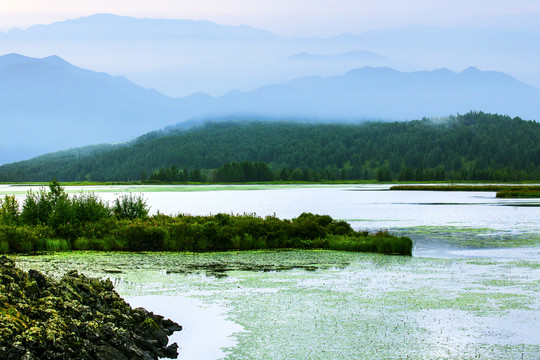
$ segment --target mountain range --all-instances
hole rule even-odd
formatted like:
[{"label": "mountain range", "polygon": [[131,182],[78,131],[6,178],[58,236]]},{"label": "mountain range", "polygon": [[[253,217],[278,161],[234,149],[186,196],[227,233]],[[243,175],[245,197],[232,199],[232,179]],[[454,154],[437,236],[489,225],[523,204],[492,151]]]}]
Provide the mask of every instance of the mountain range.
[{"label": "mountain range", "polygon": [[30,58],[15,54],[0,56],[0,115],[4,137],[0,141],[0,161],[5,162],[30,157],[50,151],[97,143],[128,140],[141,134],[182,120],[178,116],[178,102],[153,90],[148,90],[134,84],[122,77],[116,77],[79,68],[55,56],[38,59]]},{"label": "mountain range", "polygon": [[[24,29],[14,29],[0,34],[0,54],[17,53],[32,57],[43,57],[57,55],[78,66],[115,75],[122,75],[137,84],[147,88],[154,88],[168,96],[180,97],[200,92],[218,96],[233,90],[250,91],[271,83],[283,83],[302,76],[317,75],[326,77],[340,75],[354,68],[387,66],[400,71],[429,70],[446,67],[458,72],[472,65],[485,69],[501,71],[536,87],[540,87],[540,68],[536,65],[540,54],[540,33],[536,30],[518,31],[501,28],[448,28],[419,26],[371,31],[360,34],[342,34],[328,38],[288,38],[249,26],[228,26],[206,21],[155,19],[144,19],[108,14],[98,14],[45,25],[37,25]],[[366,56],[369,52],[378,56]]]},{"label": "mountain range", "polygon": [[191,120],[234,118],[269,118],[332,121],[389,120],[406,120],[427,117],[445,116],[474,110],[519,116],[526,119],[540,119],[540,91],[500,72],[484,71],[472,67],[458,73],[445,69],[432,71],[400,72],[387,67],[365,67],[349,71],[342,75],[326,77],[316,76],[303,77],[284,83],[265,86],[249,92],[233,91],[218,97],[199,93],[180,98],[172,98],[153,90],[145,89],[120,76],[113,76],[79,68],[56,56],[32,58],[15,54],[0,56],[0,116],[2,120],[2,134],[6,134],[0,141],[0,163],[20,160],[48,152],[86,145],[125,141],[147,132]]}]

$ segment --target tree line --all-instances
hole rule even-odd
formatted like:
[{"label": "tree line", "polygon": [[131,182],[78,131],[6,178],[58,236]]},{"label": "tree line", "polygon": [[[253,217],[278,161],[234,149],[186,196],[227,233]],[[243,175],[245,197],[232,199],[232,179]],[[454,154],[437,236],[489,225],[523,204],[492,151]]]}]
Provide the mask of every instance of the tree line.
[{"label": "tree line", "polygon": [[208,123],[195,128],[171,130],[142,137],[125,146],[88,153],[65,152],[39,157],[31,160],[0,166],[0,182],[26,181],[47,181],[55,176],[62,181],[214,181],[265,181],[271,177],[275,180],[310,181],[335,180],[421,181],[440,180],[460,180],[509,181],[540,180],[540,123],[480,112],[471,112],[466,114],[440,119],[426,119],[404,122],[365,122],[357,124],[308,123],[277,121],[235,121]]}]

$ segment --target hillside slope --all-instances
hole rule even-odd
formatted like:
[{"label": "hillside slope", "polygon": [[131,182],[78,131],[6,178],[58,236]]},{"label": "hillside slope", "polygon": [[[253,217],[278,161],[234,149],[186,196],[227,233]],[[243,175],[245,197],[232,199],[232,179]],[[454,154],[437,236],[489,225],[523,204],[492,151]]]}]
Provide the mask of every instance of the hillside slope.
[{"label": "hillside slope", "polygon": [[0,161],[15,161],[47,152],[73,147],[98,143],[129,140],[146,132],[178,122],[179,105],[176,100],[165,96],[153,90],[144,89],[121,77],[116,77],[79,68],[55,56],[40,59],[30,58],[15,54],[0,56],[0,117],[2,121],[2,132],[12,136],[3,136],[0,145],[3,151],[0,155]]},{"label": "hillside slope", "polygon": [[473,179],[515,181],[525,179],[540,180],[540,124],[536,122],[482,113],[470,113],[456,117],[395,123],[327,124],[284,122],[259,122],[255,121],[211,123],[187,130],[174,130],[162,133],[151,133],[126,146],[89,152],[51,154],[26,161],[0,166],[0,181],[47,181],[55,177],[61,181],[84,180],[100,181],[111,180],[123,181],[140,179],[142,174],[150,174],[159,169],[168,167],[209,170],[217,168],[231,162],[265,162],[274,170],[291,169],[323,171],[328,178],[357,179],[376,179],[382,170],[387,171],[391,179],[418,179],[424,170],[442,179]]}]

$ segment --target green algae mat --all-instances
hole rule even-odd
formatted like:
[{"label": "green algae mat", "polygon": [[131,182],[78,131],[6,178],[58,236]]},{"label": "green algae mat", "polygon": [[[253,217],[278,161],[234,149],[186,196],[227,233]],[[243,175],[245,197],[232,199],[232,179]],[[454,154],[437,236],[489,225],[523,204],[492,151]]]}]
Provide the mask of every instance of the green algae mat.
[{"label": "green algae mat", "polygon": [[[493,258],[478,256],[454,258],[399,257],[326,251],[263,251],[239,253],[235,252],[203,254],[149,253],[69,253],[15,258],[21,267],[37,269],[58,276],[68,269],[77,269],[89,275],[110,278],[122,296],[191,297],[209,306],[220,305],[227,319],[241,326],[242,330],[229,334],[235,341],[234,346],[223,349],[225,359],[350,359],[354,358],[413,359],[536,359],[540,357],[540,340],[536,334],[540,320],[540,269],[538,257],[539,248],[522,248],[523,253],[514,258]],[[173,319],[181,324],[183,319]]]}]

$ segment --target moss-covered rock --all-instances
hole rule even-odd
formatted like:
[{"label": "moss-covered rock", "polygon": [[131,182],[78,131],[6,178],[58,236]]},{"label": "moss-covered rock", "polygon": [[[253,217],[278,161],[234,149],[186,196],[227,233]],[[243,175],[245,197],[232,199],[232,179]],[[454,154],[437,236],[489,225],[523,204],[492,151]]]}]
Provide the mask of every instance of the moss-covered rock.
[{"label": "moss-covered rock", "polygon": [[27,273],[17,268],[12,260],[2,255],[0,259],[0,359],[138,359],[177,358],[177,343],[167,346],[169,334],[182,329],[178,324],[140,308],[133,309],[115,292],[111,281],[89,278],[75,271],[70,271],[58,282],[34,270]]}]

